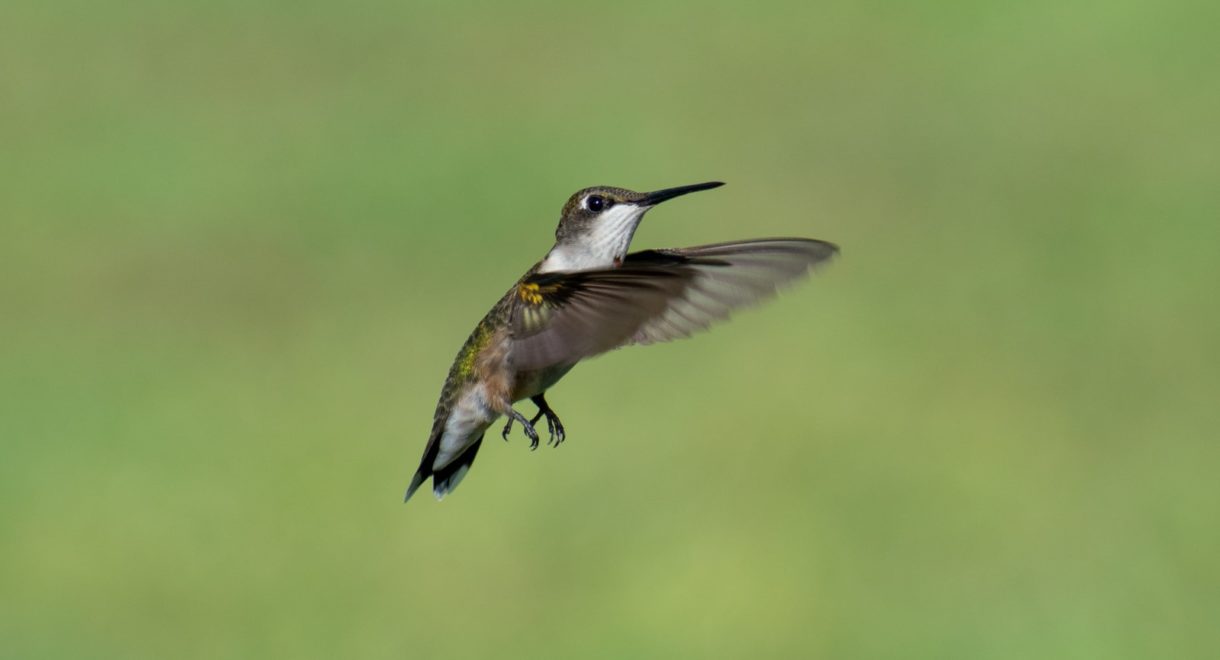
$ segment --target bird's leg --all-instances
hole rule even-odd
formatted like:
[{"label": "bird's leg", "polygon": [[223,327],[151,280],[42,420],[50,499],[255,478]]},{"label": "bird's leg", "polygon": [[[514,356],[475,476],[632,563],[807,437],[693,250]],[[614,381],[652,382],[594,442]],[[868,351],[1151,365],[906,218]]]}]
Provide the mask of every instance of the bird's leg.
[{"label": "bird's leg", "polygon": [[510,430],[514,421],[519,422],[522,426],[524,431],[531,441],[530,450],[536,449],[539,443],[539,436],[532,423],[516,410],[509,407],[505,413],[509,419],[502,432],[502,437],[507,441]]},{"label": "bird's leg", "polygon": [[[530,424],[536,425],[539,420],[544,416],[543,412],[540,410],[534,417],[530,419]],[[554,426],[550,419],[547,419],[548,425],[548,431],[549,435],[554,436]]]},{"label": "bird's leg", "polygon": [[550,408],[542,394],[531,397],[531,401],[537,405],[539,410],[537,414],[532,421],[536,422],[540,417],[545,416],[547,421],[550,438],[548,444],[552,444],[556,447],[566,439],[564,428],[555,412]]}]

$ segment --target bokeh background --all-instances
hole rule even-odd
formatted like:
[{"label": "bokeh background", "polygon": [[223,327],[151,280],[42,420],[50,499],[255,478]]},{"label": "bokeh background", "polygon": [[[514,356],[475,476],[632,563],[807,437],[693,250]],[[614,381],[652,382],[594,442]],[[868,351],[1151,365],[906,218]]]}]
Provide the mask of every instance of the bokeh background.
[{"label": "bokeh background", "polygon": [[[820,3],[110,2],[5,1],[0,22],[0,655],[16,658],[578,658],[1211,658],[1220,642],[1220,451],[1220,317],[1217,4],[1200,2]],[[812,281],[691,341],[614,353],[578,367],[550,397],[570,431],[561,450],[488,440],[470,476],[449,499],[399,501],[423,448],[441,381],[465,334],[514,279],[548,248],[561,204],[573,190],[596,183],[650,189],[711,179],[730,185],[669,204],[647,217],[635,246],[660,247],[772,235],[814,236],[842,244],[842,258]]]}]

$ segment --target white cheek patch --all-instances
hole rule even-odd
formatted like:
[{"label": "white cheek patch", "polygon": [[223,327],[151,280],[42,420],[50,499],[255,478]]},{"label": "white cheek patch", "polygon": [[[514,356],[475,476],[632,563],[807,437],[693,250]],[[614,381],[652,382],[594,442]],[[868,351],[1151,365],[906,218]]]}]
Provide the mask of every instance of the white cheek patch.
[{"label": "white cheek patch", "polygon": [[619,204],[604,212],[594,220],[587,235],[581,241],[555,246],[541,265],[539,272],[573,271],[612,267],[625,256],[641,217],[647,209],[630,204]]},{"label": "white cheek patch", "polygon": [[643,209],[629,204],[619,204],[606,211],[595,220],[589,238],[589,247],[591,251],[606,255],[610,261],[616,256],[623,256],[629,246]]}]

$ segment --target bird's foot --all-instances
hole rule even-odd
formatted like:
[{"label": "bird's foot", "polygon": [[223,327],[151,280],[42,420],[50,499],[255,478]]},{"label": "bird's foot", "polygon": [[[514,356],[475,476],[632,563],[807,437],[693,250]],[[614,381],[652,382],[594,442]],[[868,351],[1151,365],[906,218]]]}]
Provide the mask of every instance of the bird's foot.
[{"label": "bird's foot", "polygon": [[540,440],[539,436],[531,421],[526,419],[522,414],[511,408],[508,409],[507,415],[509,419],[502,432],[503,439],[507,441],[514,421],[521,423],[525,433],[531,439],[530,450],[536,449],[539,444]]},{"label": "bird's foot", "polygon": [[544,396],[540,394],[530,399],[539,407],[538,412],[530,422],[535,423],[541,418],[545,416],[547,423],[550,438],[547,444],[557,447],[566,439],[564,428],[557,415],[549,406],[545,400]]}]

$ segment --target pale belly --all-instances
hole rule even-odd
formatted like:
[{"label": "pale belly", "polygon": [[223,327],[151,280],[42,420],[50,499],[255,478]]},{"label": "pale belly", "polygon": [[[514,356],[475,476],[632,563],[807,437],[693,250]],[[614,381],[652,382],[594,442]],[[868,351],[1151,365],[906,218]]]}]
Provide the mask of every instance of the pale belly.
[{"label": "pale belly", "polygon": [[[489,400],[486,387],[480,383],[471,385],[458,399],[446,420],[438,452],[433,464],[433,470],[439,470],[459,456],[472,444],[478,440],[501,415]],[[567,366],[517,374],[512,393],[512,403],[543,393],[561,379],[573,366]]]},{"label": "pale belly", "polygon": [[446,420],[439,447],[432,469],[439,470],[459,456],[484,433],[487,428],[501,415],[492,408],[487,400],[485,387],[479,383],[468,388],[458,399]]}]

